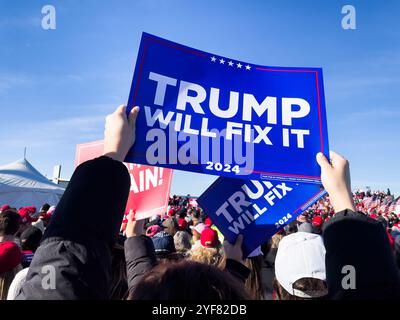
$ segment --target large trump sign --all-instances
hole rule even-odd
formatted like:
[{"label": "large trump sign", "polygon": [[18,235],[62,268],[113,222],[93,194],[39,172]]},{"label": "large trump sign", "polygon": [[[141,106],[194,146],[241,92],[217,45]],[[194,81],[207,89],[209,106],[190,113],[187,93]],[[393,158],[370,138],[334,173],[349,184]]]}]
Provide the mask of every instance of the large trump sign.
[{"label": "large trump sign", "polygon": [[141,107],[137,120],[136,141],[125,161],[236,178],[314,183],[320,183],[320,169],[314,158],[319,151],[328,154],[328,144],[322,72],[319,68],[266,67],[195,49],[144,33],[142,37],[128,103],[128,111],[135,106]]}]

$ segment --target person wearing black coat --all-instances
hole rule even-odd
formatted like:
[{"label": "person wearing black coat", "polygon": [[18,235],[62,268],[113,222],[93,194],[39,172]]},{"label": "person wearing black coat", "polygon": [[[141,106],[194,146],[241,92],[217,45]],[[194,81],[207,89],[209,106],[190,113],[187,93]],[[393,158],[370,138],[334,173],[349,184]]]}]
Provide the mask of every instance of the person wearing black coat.
[{"label": "person wearing black coat", "polygon": [[356,212],[352,197],[350,179],[349,162],[338,154],[330,152],[330,163],[322,153],[317,154],[317,161],[321,168],[321,178],[323,186],[329,194],[331,203],[336,213],[323,227],[323,238],[326,251],[326,278],[329,292],[328,299],[352,300],[369,299],[400,299],[400,278],[394,255],[391,249],[386,231],[382,223],[371,218],[360,212]]},{"label": "person wearing black coat", "polygon": [[119,106],[115,112],[107,117],[105,127],[104,156],[86,162],[77,167],[59,203],[43,236],[41,244],[37,250],[31,263],[25,283],[16,299],[20,300],[27,299],[108,299],[111,276],[111,248],[115,242],[123,216],[130,189],[130,177],[127,169],[122,162],[135,139],[135,125],[138,109],[134,107],[127,118],[126,113],[126,106]]}]

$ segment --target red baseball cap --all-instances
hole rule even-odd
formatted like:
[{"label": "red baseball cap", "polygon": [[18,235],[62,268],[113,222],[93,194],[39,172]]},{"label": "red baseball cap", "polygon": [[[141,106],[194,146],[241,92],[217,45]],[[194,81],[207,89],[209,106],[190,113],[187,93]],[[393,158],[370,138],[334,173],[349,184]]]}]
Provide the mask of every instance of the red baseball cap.
[{"label": "red baseball cap", "polygon": [[176,212],[177,211],[173,208],[172,208],[168,211],[168,215],[170,216],[174,216]]},{"label": "red baseball cap", "polygon": [[149,227],[148,227],[146,231],[146,236],[151,237],[152,237],[159,232],[163,230],[162,229],[159,225],[153,225]]},{"label": "red baseball cap", "polygon": [[211,227],[213,224],[212,220],[208,217],[207,217],[204,222],[205,225]]},{"label": "red baseball cap", "polygon": [[179,229],[183,231],[187,229],[188,225],[188,223],[184,218],[180,218],[179,217],[178,222]]},{"label": "red baseball cap", "polygon": [[33,210],[36,210],[35,207],[23,207],[18,210],[18,212],[22,219],[21,223],[27,223],[36,222],[38,219],[38,217],[34,217],[33,215],[37,212]]},{"label": "red baseball cap", "polygon": [[312,225],[317,226],[315,227],[320,227],[323,223],[324,221],[322,217],[320,216],[316,216],[314,217],[313,217],[312,221]]},{"label": "red baseball cap", "polygon": [[21,252],[16,243],[9,241],[4,242],[0,243],[0,274],[5,272],[9,272],[21,263]]},{"label": "red baseball cap", "polygon": [[205,247],[212,248],[214,248],[218,246],[219,245],[219,241],[217,232],[214,230],[210,228],[205,228],[201,234],[200,239],[201,244]]},{"label": "red baseball cap", "polygon": [[1,205],[0,211],[5,211],[11,209],[9,205],[3,205],[2,207]]}]

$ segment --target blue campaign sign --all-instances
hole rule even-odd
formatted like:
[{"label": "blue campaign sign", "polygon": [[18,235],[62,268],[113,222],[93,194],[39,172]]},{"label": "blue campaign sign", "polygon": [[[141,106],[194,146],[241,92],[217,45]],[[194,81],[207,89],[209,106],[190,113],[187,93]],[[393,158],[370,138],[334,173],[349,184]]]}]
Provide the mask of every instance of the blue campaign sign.
[{"label": "blue campaign sign", "polygon": [[200,206],[210,218],[229,242],[234,243],[238,235],[242,234],[244,238],[242,249],[246,257],[259,246],[264,243],[277,232],[327,193],[317,185],[271,180],[260,181],[229,178],[218,178],[197,200]]},{"label": "blue campaign sign", "polygon": [[316,152],[322,152],[327,155],[329,150],[327,133],[322,70],[317,68],[266,67],[198,50],[148,34],[143,32],[128,103],[128,111],[135,106],[140,107],[137,123],[136,142],[125,160],[129,162],[152,165],[207,174],[248,179],[267,180],[275,179],[296,182],[320,183],[320,169],[315,160]]}]

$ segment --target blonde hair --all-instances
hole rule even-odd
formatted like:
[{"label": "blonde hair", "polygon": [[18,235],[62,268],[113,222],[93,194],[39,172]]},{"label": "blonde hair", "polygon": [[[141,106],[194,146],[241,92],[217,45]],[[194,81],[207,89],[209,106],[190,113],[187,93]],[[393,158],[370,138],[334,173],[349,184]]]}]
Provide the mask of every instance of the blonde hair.
[{"label": "blonde hair", "polygon": [[275,234],[271,239],[271,249],[277,249],[279,247],[279,243],[283,237],[283,235],[279,233]]},{"label": "blonde hair", "polygon": [[174,242],[175,248],[177,252],[184,253],[191,249],[191,237],[189,233],[185,231],[178,231],[174,236]]},{"label": "blonde hair", "polygon": [[224,255],[221,249],[217,248],[208,248],[201,245],[194,245],[189,253],[189,258],[190,260],[210,265],[223,269],[225,264],[225,260]]}]

